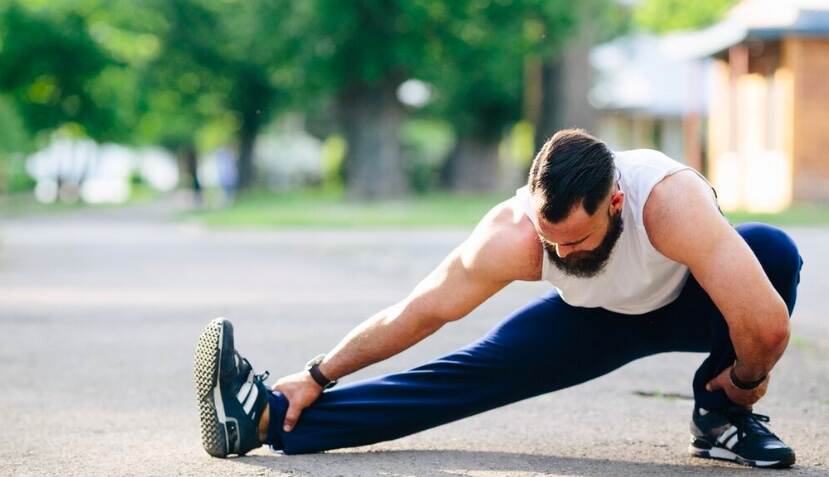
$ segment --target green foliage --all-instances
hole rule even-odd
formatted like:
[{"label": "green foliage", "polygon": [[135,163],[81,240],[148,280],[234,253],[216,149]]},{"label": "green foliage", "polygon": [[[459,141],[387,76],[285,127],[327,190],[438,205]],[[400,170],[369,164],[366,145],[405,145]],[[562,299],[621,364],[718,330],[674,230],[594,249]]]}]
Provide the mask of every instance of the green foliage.
[{"label": "green foliage", "polygon": [[508,139],[509,155],[516,163],[529,169],[535,154],[535,143],[534,141],[535,129],[532,123],[526,120],[517,122],[510,132]]},{"label": "green foliage", "polygon": [[0,156],[16,153],[22,153],[28,151],[30,146],[30,142],[23,123],[14,106],[7,98],[0,96],[0,130]]},{"label": "green foliage", "polygon": [[287,36],[296,47],[291,50],[299,64],[306,93],[348,94],[349,88],[392,84],[394,88],[403,80],[414,77],[428,81],[436,87],[437,99],[434,112],[448,119],[463,133],[484,136],[498,135],[521,115],[524,61],[527,55],[551,55],[559,49],[577,20],[570,2],[562,0],[366,0],[347,2],[332,0],[309,0],[292,3]]},{"label": "green foliage", "polygon": [[[556,56],[577,24],[580,10],[565,0],[329,0],[147,0],[141,3],[127,0],[0,0],[0,90],[9,98],[26,138],[43,139],[57,129],[103,141],[160,144],[174,150],[192,145],[203,151],[228,143],[246,144],[282,110],[291,108],[316,114],[323,138],[335,130],[332,106],[358,88],[371,95],[394,90],[404,79],[419,78],[434,86],[434,101],[420,117],[430,116],[430,121],[407,123],[400,136],[410,162],[408,171],[415,190],[428,190],[456,135],[498,138],[522,117],[526,59]],[[611,0],[588,0],[597,12]]]},{"label": "green foliage", "polygon": [[159,38],[159,53],[142,69],[141,82],[145,92],[141,101],[141,118],[137,129],[144,141],[159,143],[174,151],[194,148],[203,152],[230,143],[238,146],[239,185],[244,188],[253,181],[252,154],[255,137],[277,112],[291,104],[288,88],[298,89],[294,65],[287,61],[288,44],[283,40],[285,24],[283,20],[287,2],[280,0],[149,0],[145,5],[164,19],[150,31]]},{"label": "green foliage", "polygon": [[69,125],[87,135],[104,140],[126,139],[130,116],[121,108],[129,108],[130,103],[124,95],[129,93],[130,86],[124,66],[108,53],[90,32],[90,22],[100,11],[100,5],[96,1],[60,3],[56,5],[17,1],[0,4],[0,83],[0,88],[13,98],[27,131],[31,134],[44,133]]},{"label": "green foliage", "polygon": [[676,30],[696,29],[711,25],[720,19],[737,0],[642,0],[637,6],[634,12],[634,19],[636,24],[643,29],[657,33],[663,33]]},{"label": "green foliage", "polygon": [[[23,156],[17,155],[12,156],[8,156],[0,160],[0,193],[13,193],[33,190],[36,184],[33,178],[29,175],[25,169],[25,161]],[[5,184],[2,183],[4,179],[5,177]]]},{"label": "green foliage", "polygon": [[424,62],[435,59],[434,49],[440,41],[438,26],[447,12],[446,1],[406,0],[360,0],[345,2],[334,0],[308,0],[301,2],[291,2],[290,22],[285,25],[292,50],[300,64],[305,83],[315,91],[336,93],[354,86],[375,85],[389,81],[398,82],[421,72]]},{"label": "green foliage", "polygon": [[30,141],[23,124],[12,103],[0,95],[0,194],[32,189],[33,185],[32,180],[25,171],[24,164],[21,154],[28,151],[30,147]]},{"label": "green foliage", "polygon": [[522,107],[525,60],[532,55],[546,57],[557,54],[578,20],[575,10],[570,2],[559,0],[505,0],[488,2],[468,0],[447,3],[448,14],[440,29],[444,35],[443,47],[427,79],[440,85],[437,110],[454,124],[460,134],[483,138],[497,138],[522,115]]},{"label": "green foliage", "polygon": [[347,143],[341,135],[335,134],[329,136],[323,141],[321,149],[322,177],[324,187],[338,189],[342,188],[344,175],[343,165],[347,150]]},{"label": "green foliage", "polygon": [[399,134],[406,158],[408,182],[414,192],[423,193],[435,189],[438,184],[441,167],[454,146],[456,139],[452,125],[444,121],[423,119],[414,119],[405,122]]}]

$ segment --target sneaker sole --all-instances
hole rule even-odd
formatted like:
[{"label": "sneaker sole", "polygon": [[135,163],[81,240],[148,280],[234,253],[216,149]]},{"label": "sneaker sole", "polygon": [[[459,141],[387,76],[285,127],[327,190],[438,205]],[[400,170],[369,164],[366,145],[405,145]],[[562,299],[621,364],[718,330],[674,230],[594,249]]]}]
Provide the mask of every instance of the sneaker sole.
[{"label": "sneaker sole", "polygon": [[229,447],[224,421],[224,407],[218,385],[219,367],[224,329],[224,318],[217,318],[207,325],[198,340],[194,357],[194,378],[197,401],[199,409],[202,444],[207,453],[215,457],[227,457]]},{"label": "sneaker sole", "polygon": [[747,459],[727,449],[721,447],[701,448],[696,446],[692,443],[689,447],[689,453],[695,457],[727,461],[737,463],[746,466],[764,468],[787,468],[792,466],[795,462],[795,458],[781,460],[769,461],[764,461]]}]

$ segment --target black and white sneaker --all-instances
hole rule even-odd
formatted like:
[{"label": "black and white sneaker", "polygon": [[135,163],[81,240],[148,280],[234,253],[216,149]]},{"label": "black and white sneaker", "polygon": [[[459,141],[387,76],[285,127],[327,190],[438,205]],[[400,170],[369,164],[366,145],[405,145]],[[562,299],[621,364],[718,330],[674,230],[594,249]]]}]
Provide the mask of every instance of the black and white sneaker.
[{"label": "black and white sneaker", "polygon": [[734,407],[724,411],[709,411],[696,407],[692,416],[691,428],[692,436],[689,450],[691,454],[698,457],[725,460],[749,466],[772,468],[784,468],[792,466],[795,462],[795,452],[762,424],[770,421],[768,417],[753,413],[749,410],[741,407]]},{"label": "black and white sneaker", "polygon": [[196,394],[200,415],[202,442],[207,453],[215,457],[225,457],[230,454],[242,455],[262,445],[258,437],[258,426],[267,401],[268,388],[264,383],[268,375],[267,371],[261,375],[255,374],[249,362],[234,349],[233,328],[230,322],[223,318],[217,318],[208,324],[198,339],[194,360],[194,375]]}]

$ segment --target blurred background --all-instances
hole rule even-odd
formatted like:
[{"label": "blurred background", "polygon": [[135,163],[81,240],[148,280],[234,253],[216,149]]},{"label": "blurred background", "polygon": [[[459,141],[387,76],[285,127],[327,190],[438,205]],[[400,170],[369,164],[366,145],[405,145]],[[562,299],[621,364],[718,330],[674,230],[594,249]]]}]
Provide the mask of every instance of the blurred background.
[{"label": "blurred background", "polygon": [[[702,171],[717,188],[722,207],[733,223],[757,219],[786,227],[805,260],[789,348],[758,412],[774,416],[774,430],[798,451],[798,475],[826,476],[829,406],[829,330],[826,319],[829,247],[829,0],[0,0],[0,383],[4,425],[0,427],[0,475],[276,475],[295,476],[392,475],[565,475],[596,476],[733,475],[686,456],[692,377],[703,355],[677,352],[647,358],[600,379],[389,443],[350,453],[279,459],[260,449],[247,459],[208,459],[202,450],[192,385],[192,349],[205,324],[218,315],[233,319],[237,346],[259,371],[270,370],[272,383],[333,346],[355,325],[402,298],[457,246],[486,212],[522,185],[537,147],[559,128],[582,127],[617,149],[655,148]],[[405,352],[345,378],[347,382],[413,367],[478,339],[515,309],[549,291],[549,283],[515,282],[460,321]]]},{"label": "blurred background", "polygon": [[829,0],[593,0],[578,2],[539,0],[368,0],[364,1],[202,0],[0,0],[0,212],[10,214],[107,204],[165,203],[204,223],[220,225],[462,225],[474,223],[487,208],[521,184],[538,145],[559,128],[581,127],[604,139],[613,149],[655,148],[704,172],[717,187],[724,210],[777,215],[777,220],[822,221],[829,196],[829,133]]}]

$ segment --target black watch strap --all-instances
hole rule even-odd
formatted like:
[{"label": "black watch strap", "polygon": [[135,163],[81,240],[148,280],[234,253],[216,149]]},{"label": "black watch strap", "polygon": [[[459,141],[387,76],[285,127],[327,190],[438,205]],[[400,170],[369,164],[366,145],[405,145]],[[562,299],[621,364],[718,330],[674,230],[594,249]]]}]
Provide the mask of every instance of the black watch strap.
[{"label": "black watch strap", "polygon": [[744,390],[751,390],[756,388],[766,380],[767,376],[768,375],[764,375],[760,378],[756,380],[752,381],[745,381],[741,379],[737,376],[735,371],[736,361],[734,366],[733,364],[730,371],[730,379],[733,385],[738,388]]},{"label": "black watch strap", "polygon": [[307,364],[306,368],[311,376],[318,385],[324,389],[331,388],[337,384],[337,380],[332,380],[328,378],[319,370],[319,366],[326,355],[319,355]]}]

